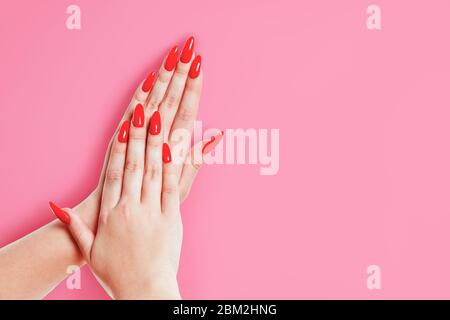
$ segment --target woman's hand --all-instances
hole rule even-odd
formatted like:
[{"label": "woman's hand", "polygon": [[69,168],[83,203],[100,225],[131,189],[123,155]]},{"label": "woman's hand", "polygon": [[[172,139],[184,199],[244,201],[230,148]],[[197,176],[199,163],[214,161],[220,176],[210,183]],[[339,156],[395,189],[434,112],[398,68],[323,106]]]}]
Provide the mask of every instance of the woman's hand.
[{"label": "woman's hand", "polygon": [[163,133],[161,129],[161,115],[157,110],[153,113],[148,132],[145,126],[143,106],[138,104],[135,109],[132,121],[125,120],[113,143],[107,168],[115,173],[115,178],[108,181],[104,186],[98,226],[96,234],[71,210],[67,209],[69,228],[90,267],[110,295],[118,299],[180,299],[176,278],[182,242],[182,223],[180,213],[180,200],[178,178],[175,164],[172,160],[169,144],[163,143]]},{"label": "woman's hand", "polygon": [[[163,125],[166,142],[173,132],[182,128],[191,134],[198,111],[202,87],[201,57],[194,54],[194,38],[190,37],[185,43],[179,60],[177,47],[173,47],[166,56],[157,75],[153,72],[149,74],[147,78],[140,83],[122,118],[121,123],[130,118],[135,106],[139,104],[143,105],[147,114],[151,114],[155,110],[159,109],[163,117]],[[111,179],[115,179],[115,172],[107,172],[107,165],[113,141],[113,137],[109,144],[99,182],[94,191],[84,200],[74,208],[91,229],[95,231],[101,201],[103,185]],[[177,174],[179,178],[180,196],[182,202],[187,197],[200,167],[198,162],[188,162],[183,166],[177,165]],[[120,129],[120,124],[115,131],[114,137]],[[209,141],[203,141],[203,145]]]},{"label": "woman's hand", "polygon": [[[85,259],[112,297],[119,298],[180,298],[176,278],[181,247],[182,227],[179,208],[180,198],[186,196],[202,161],[202,155],[212,150],[222,137],[223,133],[190,148],[190,137],[198,108],[201,88],[201,59],[184,53],[189,47],[189,40],[183,51],[175,73],[172,60],[176,50],[172,49],[165,62],[156,82],[149,96],[145,99],[140,86],[131,105],[134,109],[132,120],[125,116],[110,145],[109,157],[101,181],[101,195],[98,224],[96,228],[82,220],[77,214],[78,209],[59,209],[52,203],[52,208],[60,219],[67,224]],[[172,161],[171,150],[177,150],[176,161]],[[180,139],[180,131],[189,135],[188,139]],[[163,95],[159,90],[164,91],[168,83],[167,92]],[[99,198],[100,191],[95,196]]]},{"label": "woman's hand", "polygon": [[[0,299],[31,299],[42,298],[53,288],[67,276],[67,267],[71,265],[80,265],[85,262],[78,247],[71,237],[70,232],[57,221],[54,221],[1,249],[0,250]],[[139,85],[125,113],[121,123],[130,117],[136,105],[140,103],[144,106],[146,115],[150,115],[159,107],[164,122],[162,124],[166,136],[171,137],[175,129],[183,128],[191,133],[198,109],[202,83],[202,74],[200,70],[200,59],[193,54],[193,41],[191,37],[186,43],[179,62],[177,51],[173,48],[165,59],[158,75],[151,74]],[[115,180],[116,172],[107,170],[106,166],[109,162],[109,157],[113,140],[111,140],[105,159],[104,164],[97,188],[74,209],[84,223],[93,231],[97,230],[97,224],[102,198],[103,185]],[[192,156],[197,161],[176,166],[180,197],[182,201],[187,195],[200,165],[203,145],[206,153],[220,140],[216,137],[215,141],[205,141],[198,143],[194,148],[198,150]],[[189,77],[188,73],[192,65],[196,66]],[[119,127],[115,133],[117,137]],[[60,219],[65,216],[60,214]]]}]

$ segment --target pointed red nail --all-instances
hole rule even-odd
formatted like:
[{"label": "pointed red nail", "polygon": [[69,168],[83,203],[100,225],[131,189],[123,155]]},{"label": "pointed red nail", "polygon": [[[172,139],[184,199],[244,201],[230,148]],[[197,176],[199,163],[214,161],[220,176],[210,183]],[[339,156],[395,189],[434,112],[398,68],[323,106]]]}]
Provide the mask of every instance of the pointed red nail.
[{"label": "pointed red nail", "polygon": [[199,55],[197,55],[194,59],[190,68],[189,75],[190,78],[193,79],[197,78],[200,73],[201,67],[201,56]]},{"label": "pointed red nail", "polygon": [[163,146],[163,151],[162,153],[163,159],[162,159],[164,163],[170,163],[172,160],[171,156],[171,152],[168,144],[166,143],[164,143]]},{"label": "pointed red nail", "polygon": [[65,224],[68,225],[70,224],[70,217],[67,212],[64,211],[55,204],[54,203],[50,201],[49,204],[53,212],[58,219]]},{"label": "pointed red nail", "polygon": [[183,63],[187,63],[191,60],[193,53],[194,47],[194,43],[195,41],[193,36],[189,37],[185,43],[184,47],[181,54],[180,61]]},{"label": "pointed red nail", "polygon": [[174,70],[175,67],[178,59],[178,49],[176,46],[172,48],[167,57],[164,66],[167,71],[170,71]]},{"label": "pointed red nail", "polygon": [[211,137],[209,141],[205,143],[202,149],[202,152],[204,155],[210,153],[219,143],[222,139],[224,135],[224,134],[223,130],[221,133]]},{"label": "pointed red nail", "polygon": [[118,141],[122,143],[126,143],[128,139],[129,130],[130,124],[129,120],[126,120],[122,125],[118,135]]},{"label": "pointed red nail", "polygon": [[142,105],[143,104],[138,104],[135,108],[135,110],[133,116],[133,123],[134,127],[138,127],[139,128],[144,126],[144,109]]},{"label": "pointed red nail", "polygon": [[155,111],[152,116],[150,120],[149,133],[152,135],[156,135],[160,133],[161,129],[161,119],[159,111]]},{"label": "pointed red nail", "polygon": [[155,72],[151,72],[147,77],[142,86],[142,91],[147,92],[148,92],[152,89],[155,77]]}]

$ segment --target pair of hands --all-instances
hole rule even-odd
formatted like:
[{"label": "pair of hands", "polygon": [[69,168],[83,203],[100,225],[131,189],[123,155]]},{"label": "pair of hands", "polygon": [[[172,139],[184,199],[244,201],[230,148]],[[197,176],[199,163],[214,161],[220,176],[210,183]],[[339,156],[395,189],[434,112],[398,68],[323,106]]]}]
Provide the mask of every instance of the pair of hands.
[{"label": "pair of hands", "polygon": [[[220,140],[222,133],[206,141],[202,141],[192,147],[190,137],[198,111],[202,85],[201,56],[194,54],[194,40],[191,36],[186,42],[179,58],[177,47],[172,48],[164,60],[157,76],[153,72],[139,85],[109,145],[99,184],[93,193],[75,208],[59,208],[54,203],[50,203],[55,215],[67,225],[83,256],[102,285],[113,298],[122,299],[180,299],[177,281],[177,274],[182,242],[182,221],[180,213],[180,202],[186,198],[202,161],[202,155],[210,151]],[[180,138],[179,131],[188,132],[190,138]],[[177,150],[173,158],[171,150]]]}]

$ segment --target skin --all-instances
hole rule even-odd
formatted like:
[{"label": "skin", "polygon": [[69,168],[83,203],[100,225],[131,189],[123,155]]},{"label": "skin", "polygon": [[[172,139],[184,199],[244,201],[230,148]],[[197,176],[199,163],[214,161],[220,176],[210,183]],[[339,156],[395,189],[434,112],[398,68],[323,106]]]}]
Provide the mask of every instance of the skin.
[{"label": "skin", "polygon": [[73,211],[68,211],[72,218],[69,228],[90,267],[111,297],[119,299],[180,299],[176,278],[181,250],[182,238],[182,225],[180,209],[178,177],[175,162],[162,164],[162,155],[163,133],[147,136],[147,129],[131,126],[128,145],[114,141],[108,167],[118,173],[115,179],[104,185],[98,226],[95,235],[90,229]]},{"label": "skin", "polygon": [[[9,245],[0,249],[0,299],[41,299],[67,276],[66,270],[69,265],[83,266],[86,260],[70,233],[60,222],[55,220]],[[196,79],[191,79],[187,76],[193,57],[189,63],[178,62],[175,71],[169,72],[164,69],[164,61],[161,67],[158,76],[150,93],[142,92],[142,82],[135,93],[120,123],[126,119],[130,119],[135,106],[139,103],[144,104],[146,119],[146,129],[151,114],[158,108],[163,119],[162,128],[166,142],[177,129],[185,129],[191,132],[198,110],[202,84],[202,71]],[[110,142],[105,158],[104,164],[98,185],[92,193],[78,205],[71,209],[65,208],[73,217],[73,221],[77,221],[91,231],[97,230],[98,219],[104,196],[103,188],[116,183],[121,174],[116,171],[107,169],[110,159],[115,153],[111,151],[120,127],[119,125]],[[172,176],[178,183],[176,188],[179,201],[183,201],[188,194],[202,161],[196,156],[195,162],[177,163],[172,166]],[[161,277],[159,282],[152,280],[152,287],[159,286],[166,287],[169,281],[164,281],[165,277],[173,282],[173,276],[168,274]],[[194,158],[194,154],[201,153],[202,141],[190,149],[192,156],[188,154],[182,156]],[[150,233],[154,235],[145,239],[147,248],[159,240],[155,233]],[[128,161],[125,167],[144,170],[135,163]],[[114,297],[121,298],[121,293],[116,289]],[[112,217],[120,215],[112,213]],[[174,282],[170,287],[176,287]],[[172,148],[174,143],[169,142]]]}]

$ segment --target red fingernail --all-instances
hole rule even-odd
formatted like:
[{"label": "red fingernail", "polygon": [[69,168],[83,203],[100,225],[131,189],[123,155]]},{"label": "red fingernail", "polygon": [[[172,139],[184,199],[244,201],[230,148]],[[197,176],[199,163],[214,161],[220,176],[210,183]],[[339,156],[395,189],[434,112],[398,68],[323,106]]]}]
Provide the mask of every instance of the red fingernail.
[{"label": "red fingernail", "polygon": [[209,141],[205,143],[202,149],[202,153],[205,154],[207,154],[211,152],[219,143],[222,139],[224,134],[223,130],[221,133],[215,136],[212,136]]},{"label": "red fingernail", "polygon": [[149,92],[151,89],[153,85],[155,77],[155,72],[151,72],[147,77],[142,86],[142,91],[147,92]]},{"label": "red fingernail", "polygon": [[52,202],[50,200],[49,204],[53,212],[58,219],[65,224],[68,225],[70,224],[70,217],[67,212],[64,211],[57,206]]},{"label": "red fingernail", "polygon": [[172,160],[171,156],[171,152],[168,144],[166,143],[164,143],[163,146],[163,151],[162,153],[163,159],[162,159],[164,163],[170,163]]},{"label": "red fingernail", "polygon": [[126,143],[128,139],[128,136],[130,124],[129,120],[127,120],[122,124],[118,137],[118,141],[122,143]]},{"label": "red fingernail", "polygon": [[194,37],[190,36],[192,37],[188,38],[185,44],[181,54],[180,61],[184,63],[187,63],[191,60],[193,52],[194,46]]},{"label": "red fingernail", "polygon": [[172,48],[167,57],[164,66],[167,71],[171,71],[174,70],[175,67],[177,62],[178,56],[178,49],[176,46]]},{"label": "red fingernail", "polygon": [[193,79],[197,78],[200,73],[201,67],[201,56],[199,55],[197,55],[194,59],[190,68],[189,75],[189,77]]},{"label": "red fingernail", "polygon": [[143,127],[144,125],[144,109],[142,105],[143,104],[138,104],[135,108],[133,116],[133,125],[136,127]]},{"label": "red fingernail", "polygon": [[155,111],[152,116],[150,120],[150,124],[149,133],[152,135],[156,135],[160,133],[161,129],[161,119],[159,111]]}]

